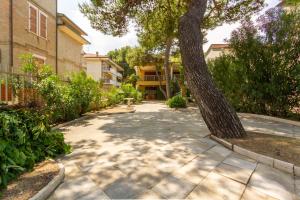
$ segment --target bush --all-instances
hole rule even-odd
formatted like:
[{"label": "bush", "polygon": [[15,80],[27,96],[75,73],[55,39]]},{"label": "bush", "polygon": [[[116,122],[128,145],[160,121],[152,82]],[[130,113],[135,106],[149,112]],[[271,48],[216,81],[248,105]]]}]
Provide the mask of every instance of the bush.
[{"label": "bush", "polygon": [[252,22],[247,21],[242,24],[242,27],[232,33],[232,37],[229,41],[232,49],[232,55],[222,56],[209,63],[209,68],[216,83],[231,103],[238,111],[286,117],[290,115],[292,109],[300,106],[299,104],[300,100],[300,64],[299,60],[300,50],[299,46],[300,44],[300,28],[300,13],[291,11],[288,14],[276,9],[263,16],[258,20],[258,26],[254,26]]},{"label": "bush", "polygon": [[140,102],[142,99],[142,93],[140,92],[135,88],[134,88],[132,84],[122,84],[121,86],[122,94],[124,98],[133,98],[135,102]]},{"label": "bush", "polygon": [[167,101],[167,105],[171,108],[186,108],[187,106],[187,104],[186,99],[179,95],[173,97]]},{"label": "bush", "polygon": [[84,113],[92,109],[99,109],[101,106],[101,83],[94,80],[90,77],[89,78],[85,72],[74,73],[70,76],[68,80],[63,80],[55,74],[53,72],[50,67],[45,65],[43,66],[37,67],[32,58],[32,55],[23,55],[22,57],[23,63],[22,67],[24,72],[29,73],[37,77],[33,82],[32,86],[42,98],[44,102],[45,106],[42,108],[47,111],[50,117],[52,123],[64,121],[68,121],[74,119],[78,117]]},{"label": "bush", "polygon": [[64,143],[64,137],[62,133],[55,131],[51,131],[48,119],[45,115],[37,112],[26,110],[18,110],[14,111],[10,110],[0,112],[0,188],[5,188],[9,181],[15,178],[23,172],[33,169],[34,164],[43,160],[47,157],[54,157],[60,154],[66,153],[70,151],[70,146]]}]

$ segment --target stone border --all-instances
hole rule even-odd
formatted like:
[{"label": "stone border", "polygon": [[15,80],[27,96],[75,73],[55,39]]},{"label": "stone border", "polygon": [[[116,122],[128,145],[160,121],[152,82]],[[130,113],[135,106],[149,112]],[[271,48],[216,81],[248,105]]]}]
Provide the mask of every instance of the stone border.
[{"label": "stone border", "polygon": [[237,114],[241,116],[242,117],[246,117],[248,116],[256,118],[269,120],[273,121],[280,122],[296,126],[299,126],[300,128],[300,122],[286,119],[279,118],[271,116],[261,115],[249,113],[239,113]]},{"label": "stone border", "polygon": [[137,110],[134,109],[133,110],[126,112],[122,112],[108,113],[102,112],[104,111],[91,112],[83,114],[83,116],[73,120],[63,123],[57,125],[52,127],[52,130],[56,130],[61,128],[65,126],[68,126],[77,122],[79,122],[93,117],[100,116],[110,115],[119,114],[133,113]]},{"label": "stone border", "polygon": [[272,167],[283,171],[291,174],[295,176],[300,176],[300,167],[293,164],[280,160],[270,157],[260,154],[254,152],[241,147],[230,143],[230,142],[227,141],[217,137],[213,135],[210,135],[210,138],[216,141],[224,146],[229,149],[242,155],[246,156],[259,162]]},{"label": "stone border", "polygon": [[47,185],[36,194],[28,200],[46,200],[57,187],[63,181],[65,173],[65,169],[63,164],[62,163],[58,163],[58,165],[60,169],[59,174],[52,179]]}]

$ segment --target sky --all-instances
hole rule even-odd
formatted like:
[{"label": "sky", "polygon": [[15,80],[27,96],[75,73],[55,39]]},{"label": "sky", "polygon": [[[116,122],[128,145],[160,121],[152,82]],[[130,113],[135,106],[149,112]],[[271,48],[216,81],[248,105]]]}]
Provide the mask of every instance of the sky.
[{"label": "sky", "polygon": [[[58,11],[65,14],[67,16],[89,35],[85,37],[92,43],[84,47],[85,52],[92,53],[99,52],[99,54],[106,55],[109,51],[120,48],[126,46],[138,46],[137,38],[134,26],[131,26],[128,33],[122,37],[114,37],[109,35],[105,35],[99,31],[96,30],[91,27],[88,19],[84,17],[82,13],[79,11],[78,4],[89,0],[58,0]],[[213,30],[208,31],[207,37],[208,41],[204,46],[204,50],[207,50],[211,43],[224,43],[224,39],[229,38],[232,31],[240,25],[237,23],[234,24],[225,24]],[[267,7],[263,10],[265,10],[278,4],[279,0],[266,0]]]}]

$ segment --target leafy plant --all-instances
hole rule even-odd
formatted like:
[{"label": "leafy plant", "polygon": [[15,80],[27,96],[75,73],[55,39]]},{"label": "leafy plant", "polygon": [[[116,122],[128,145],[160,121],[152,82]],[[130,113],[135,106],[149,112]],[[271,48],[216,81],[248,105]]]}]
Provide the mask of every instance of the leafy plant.
[{"label": "leafy plant", "polygon": [[229,40],[232,51],[232,55],[224,55],[209,63],[209,67],[215,81],[219,87],[235,108],[240,111],[280,116],[289,116],[292,109],[299,106],[300,98],[300,64],[299,59],[300,51],[299,47],[300,43],[300,38],[297,36],[300,35],[300,15],[299,11],[292,11],[288,13],[275,9],[260,17],[255,27],[251,21],[245,21],[239,29],[233,32],[230,40]]},{"label": "leafy plant", "polygon": [[32,169],[35,163],[43,160],[47,157],[54,157],[61,154],[68,153],[70,150],[70,146],[64,143],[64,138],[63,134],[57,131],[51,131],[48,118],[44,115],[35,111],[25,110],[5,110],[0,113],[0,189],[5,188],[8,182],[16,177],[23,172]]},{"label": "leafy plant", "polygon": [[171,108],[185,108],[187,107],[187,103],[185,97],[184,99],[181,95],[177,95],[173,97],[167,101],[167,105]]}]

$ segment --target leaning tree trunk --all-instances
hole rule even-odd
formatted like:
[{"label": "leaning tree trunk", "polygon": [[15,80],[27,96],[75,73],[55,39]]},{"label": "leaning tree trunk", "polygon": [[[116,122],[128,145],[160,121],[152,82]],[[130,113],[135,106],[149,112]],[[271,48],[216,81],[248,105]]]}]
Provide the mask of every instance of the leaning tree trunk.
[{"label": "leaning tree trunk", "polygon": [[166,44],[165,56],[164,61],[164,67],[166,83],[166,90],[167,98],[168,100],[171,96],[170,85],[170,76],[169,61],[170,53],[173,41],[173,39],[172,38],[168,38]]},{"label": "leaning tree trunk", "polygon": [[160,90],[164,96],[164,98],[168,99],[167,98],[167,95],[165,91],[163,90],[162,85],[161,75],[158,73],[158,68],[159,67],[155,66],[156,70],[155,73],[156,71],[156,75],[159,81],[159,88]]},{"label": "leaning tree trunk", "polygon": [[202,21],[206,10],[207,0],[192,0],[186,13],[180,18],[179,27],[179,42],[182,59],[184,66],[187,83],[200,109],[203,118],[212,134],[218,137],[227,138],[242,137],[246,135],[246,133],[235,111],[228,103],[223,95],[215,86],[206,64],[202,47],[203,41],[203,36],[200,27]]}]

